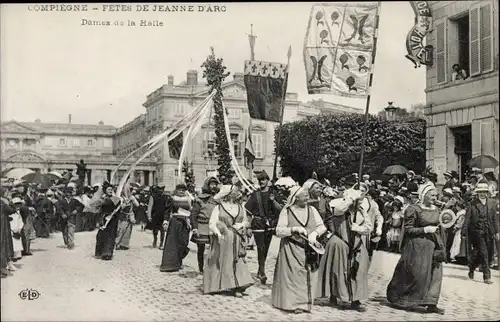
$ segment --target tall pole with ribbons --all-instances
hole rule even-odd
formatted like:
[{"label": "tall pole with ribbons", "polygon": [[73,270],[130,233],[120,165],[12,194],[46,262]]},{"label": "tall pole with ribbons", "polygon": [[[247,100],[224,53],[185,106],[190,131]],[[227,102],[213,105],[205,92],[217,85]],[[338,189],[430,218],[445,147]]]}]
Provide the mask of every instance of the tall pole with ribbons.
[{"label": "tall pole with ribbons", "polygon": [[286,96],[286,92],[289,73],[291,54],[292,56],[291,47],[290,45],[288,51],[287,55],[288,59],[286,67],[285,76],[285,81],[284,79],[282,90],[283,88],[283,97],[282,104],[280,112],[280,121],[278,133],[276,142],[275,155],[273,170],[273,183],[276,182],[277,178],[277,171],[278,153],[280,145],[282,128],[284,116],[284,111]]},{"label": "tall pole with ribbons", "polygon": [[[255,41],[257,37],[253,35],[253,24],[251,24],[251,31],[249,36],[250,52],[250,60],[253,61],[255,60],[254,47],[255,49]],[[254,169],[253,162],[251,162],[248,167],[249,174],[249,181],[252,182],[253,178],[253,173]],[[252,119],[253,118],[249,117],[249,123],[247,131],[248,131],[247,135],[247,139],[252,138],[252,134],[251,130],[252,128]]]},{"label": "tall pole with ribbons", "polygon": [[371,96],[371,87],[372,89],[374,71],[378,36],[381,4],[379,0],[377,8],[377,13],[375,19],[374,37],[373,42],[372,58],[370,74],[369,73],[368,93],[366,103],[364,123],[362,135],[362,139],[360,157],[360,161],[358,175],[358,183],[360,183],[362,178],[363,172],[363,166],[364,160],[366,139],[369,117],[369,111]]}]

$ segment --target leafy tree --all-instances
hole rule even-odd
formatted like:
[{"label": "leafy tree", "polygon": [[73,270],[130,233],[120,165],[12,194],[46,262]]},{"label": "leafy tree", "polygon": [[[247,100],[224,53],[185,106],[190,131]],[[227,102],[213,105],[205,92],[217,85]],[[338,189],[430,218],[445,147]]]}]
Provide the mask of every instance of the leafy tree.
[{"label": "leafy tree", "polygon": [[[282,125],[281,142],[277,152],[280,157],[280,163],[284,176],[292,176],[295,180],[302,182],[311,177],[314,171],[321,178],[326,178],[333,183],[337,182],[341,178],[358,172],[361,147],[362,132],[364,121],[364,115],[353,114],[347,115],[332,115],[325,114]],[[425,120],[419,119],[403,124],[399,122],[391,122],[377,116],[369,116],[363,172],[370,174],[381,174],[385,168],[391,165],[399,164],[420,173],[425,167],[425,154],[426,150],[425,135]]]},{"label": "leafy tree", "polygon": [[228,68],[224,65],[222,58],[216,58],[213,47],[211,47],[211,52],[201,67],[204,68],[202,77],[207,79],[207,86],[210,86],[211,91],[216,90],[216,93],[213,99],[214,103],[214,110],[213,119],[215,128],[216,140],[215,138],[216,148],[215,154],[218,161],[218,168],[219,178],[222,183],[230,183],[231,160],[229,146],[225,132],[224,119],[224,115],[225,111],[222,104],[223,93],[221,87],[226,77],[227,77],[231,74],[225,70]]},{"label": "leafy tree", "polygon": [[185,160],[184,159],[182,168],[182,172],[184,175],[184,181],[186,185],[189,192],[194,193],[195,191],[195,179],[192,162],[187,162],[189,161]]}]

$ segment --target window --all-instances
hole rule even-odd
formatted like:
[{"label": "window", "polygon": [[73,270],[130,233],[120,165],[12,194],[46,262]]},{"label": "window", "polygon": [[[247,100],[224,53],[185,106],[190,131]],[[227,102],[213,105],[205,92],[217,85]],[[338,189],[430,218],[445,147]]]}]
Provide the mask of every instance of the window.
[{"label": "window", "polygon": [[228,109],[229,118],[234,119],[240,119],[242,114],[242,110],[240,109]]},{"label": "window", "polygon": [[78,138],[74,138],[72,141],[72,146],[75,147],[79,147],[80,145],[80,139]]},{"label": "window", "polygon": [[59,139],[59,145],[61,146],[65,146],[66,144],[66,140],[64,139]]},{"label": "window", "polygon": [[186,113],[184,111],[184,107],[183,103],[174,103],[174,108],[175,106],[174,113],[177,116],[182,116]]},{"label": "window", "polygon": [[90,147],[94,146],[94,140],[92,139],[88,139],[87,142],[87,146]]},{"label": "window", "polygon": [[215,152],[216,147],[215,138],[215,132],[205,132],[204,137],[204,150],[206,151],[210,150],[213,152]]},{"label": "window", "polygon": [[458,63],[467,73],[468,76],[469,74],[469,20],[469,14],[463,17],[456,20],[457,25],[458,39]]},{"label": "window", "polygon": [[255,154],[255,156],[258,160],[259,159],[263,158],[263,136],[262,134],[258,134],[252,133],[252,141]]},{"label": "window", "polygon": [[488,1],[484,1],[472,6],[469,12],[469,28],[470,52],[469,56],[470,64],[470,76],[474,76],[494,70],[493,61],[493,24],[493,14],[492,3]]},{"label": "window", "polygon": [[242,147],[241,136],[243,136],[239,133],[231,133],[230,135],[233,147],[234,155],[237,158],[241,158],[242,156]]},{"label": "window", "polygon": [[111,148],[112,146],[112,140],[110,139],[104,139],[103,146],[106,148]]}]

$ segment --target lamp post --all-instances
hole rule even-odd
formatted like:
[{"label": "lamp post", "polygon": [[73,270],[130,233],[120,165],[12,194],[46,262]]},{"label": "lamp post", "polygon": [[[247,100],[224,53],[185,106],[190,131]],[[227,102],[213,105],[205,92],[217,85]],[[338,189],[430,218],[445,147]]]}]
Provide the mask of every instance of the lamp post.
[{"label": "lamp post", "polygon": [[392,121],[394,121],[396,116],[395,113],[397,109],[394,105],[393,107],[393,102],[388,102],[389,105],[384,109],[386,112],[386,116],[387,120]]}]

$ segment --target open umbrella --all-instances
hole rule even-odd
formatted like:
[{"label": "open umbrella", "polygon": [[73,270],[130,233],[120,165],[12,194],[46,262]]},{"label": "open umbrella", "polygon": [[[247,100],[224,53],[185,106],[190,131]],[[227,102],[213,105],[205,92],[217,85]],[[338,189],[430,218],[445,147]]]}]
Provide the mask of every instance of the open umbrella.
[{"label": "open umbrella", "polygon": [[53,175],[60,179],[61,177],[62,179],[62,174],[57,171],[52,171],[47,174],[49,174]]},{"label": "open umbrella", "polygon": [[493,157],[488,155],[480,155],[470,160],[469,165],[472,169],[472,167],[476,167],[482,169],[490,168],[492,169],[496,168],[499,164],[497,160]]},{"label": "open umbrella", "polygon": [[46,176],[50,181],[54,183],[56,182],[61,178],[56,175],[57,174],[51,173],[47,173],[43,175]]},{"label": "open umbrella", "polygon": [[34,171],[30,169],[24,168],[15,168],[8,171],[4,174],[3,173],[3,177],[11,179],[20,179],[24,176],[31,173],[34,173]]},{"label": "open umbrella", "polygon": [[408,171],[405,167],[398,165],[392,165],[385,169],[383,173],[385,175],[403,175],[407,173]]},{"label": "open umbrella", "polygon": [[48,176],[45,175],[40,173],[30,173],[20,178],[23,180],[29,183],[38,184],[40,184],[46,187],[48,187],[51,185],[51,181]]}]

